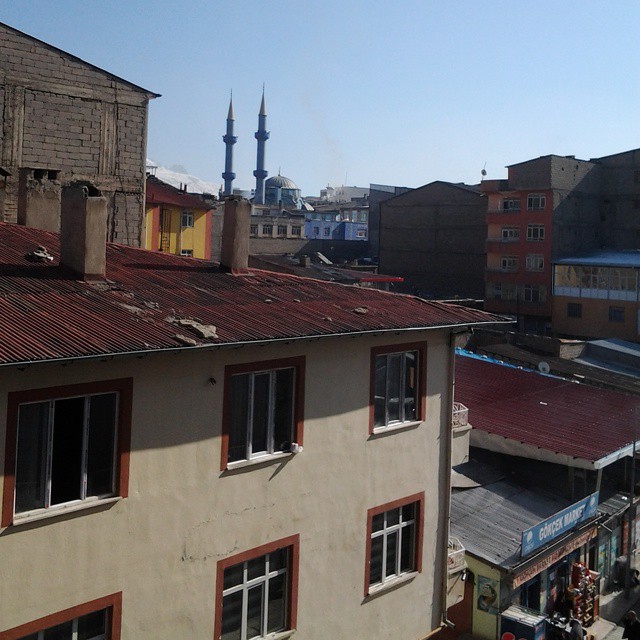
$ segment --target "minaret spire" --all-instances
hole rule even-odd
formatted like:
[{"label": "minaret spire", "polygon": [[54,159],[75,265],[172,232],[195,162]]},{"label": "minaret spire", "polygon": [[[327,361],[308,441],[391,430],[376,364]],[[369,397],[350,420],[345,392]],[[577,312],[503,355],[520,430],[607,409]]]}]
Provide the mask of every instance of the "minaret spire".
[{"label": "minaret spire", "polygon": [[225,161],[225,171],[221,174],[224,181],[224,196],[232,195],[233,191],[232,183],[235,178],[235,173],[233,173],[233,146],[236,142],[237,138],[234,134],[234,117],[232,97],[232,92],[231,94],[227,119],[226,133],[222,138],[226,146]]},{"label": "minaret spire", "polygon": [[257,142],[257,166],[253,174],[256,178],[256,185],[254,199],[254,204],[264,204],[264,181],[268,174],[264,168],[265,154],[265,143],[270,134],[266,129],[266,111],[264,85],[263,86],[262,99],[260,108],[258,130],[255,134]]}]

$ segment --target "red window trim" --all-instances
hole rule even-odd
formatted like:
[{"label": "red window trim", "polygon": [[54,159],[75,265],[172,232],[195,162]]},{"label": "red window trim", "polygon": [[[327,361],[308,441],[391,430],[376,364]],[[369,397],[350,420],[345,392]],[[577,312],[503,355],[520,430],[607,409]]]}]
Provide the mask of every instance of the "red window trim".
[{"label": "red window trim", "polygon": [[0,631],[0,640],[18,640],[23,637],[69,621],[75,618],[108,608],[110,612],[108,640],[121,640],[122,591],[113,594],[49,615],[5,631]]},{"label": "red window trim", "polygon": [[369,509],[367,513],[366,546],[365,567],[364,596],[368,596],[370,592],[370,560],[371,546],[372,524],[373,517],[381,513],[413,503],[417,503],[416,524],[416,544],[414,560],[416,572],[420,573],[422,569],[423,535],[424,523],[424,507],[425,493],[421,492]]},{"label": "red window trim", "polygon": [[231,408],[230,403],[230,378],[234,375],[292,367],[295,369],[295,378],[294,425],[294,441],[301,445],[303,444],[304,398],[305,356],[296,357],[261,361],[225,366],[222,428],[220,471],[226,470],[228,465],[229,428]]},{"label": "red window trim", "polygon": [[8,394],[5,455],[1,526],[6,527],[12,524],[14,515],[15,470],[16,458],[18,408],[20,404],[69,397],[111,392],[119,392],[118,433],[118,450],[116,476],[116,494],[121,497],[127,497],[128,493],[133,384],[133,378],[118,379],[13,392]]},{"label": "red window trim", "polygon": [[224,570],[228,567],[266,554],[285,547],[290,548],[290,567],[288,573],[288,588],[289,598],[287,610],[287,629],[292,630],[296,628],[297,620],[299,553],[299,533],[243,552],[218,561],[216,573],[216,585],[214,631],[214,640],[220,640],[222,625],[222,607]]},{"label": "red window trim", "polygon": [[375,420],[374,411],[375,379],[375,362],[376,356],[392,353],[399,353],[409,351],[417,351],[419,360],[418,367],[418,373],[420,377],[418,388],[418,401],[417,405],[418,415],[417,421],[423,421],[426,416],[426,375],[427,347],[424,342],[414,342],[374,347],[371,348],[370,364],[370,383],[369,406],[369,435],[374,434],[374,424]]}]

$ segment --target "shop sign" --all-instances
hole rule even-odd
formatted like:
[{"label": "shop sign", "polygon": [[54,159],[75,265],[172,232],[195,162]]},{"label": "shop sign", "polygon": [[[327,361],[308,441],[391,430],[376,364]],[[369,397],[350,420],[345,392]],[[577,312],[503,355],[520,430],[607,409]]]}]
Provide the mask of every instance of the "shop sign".
[{"label": "shop sign", "polygon": [[597,535],[597,528],[594,527],[567,542],[550,554],[532,564],[522,571],[514,576],[513,581],[513,587],[514,589],[526,582],[541,572],[557,562],[576,549],[582,546]]},{"label": "shop sign", "polygon": [[576,525],[596,515],[599,492],[595,492],[534,526],[522,532],[521,551],[521,557],[524,557],[536,549],[550,542],[571,529]]}]

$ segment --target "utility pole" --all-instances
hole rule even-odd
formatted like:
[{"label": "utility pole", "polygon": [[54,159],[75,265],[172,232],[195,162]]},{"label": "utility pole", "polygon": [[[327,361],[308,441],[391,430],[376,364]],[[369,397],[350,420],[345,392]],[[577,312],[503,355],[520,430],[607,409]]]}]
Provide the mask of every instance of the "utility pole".
[{"label": "utility pole", "polygon": [[635,521],[634,517],[635,513],[635,461],[636,439],[636,419],[637,415],[634,410],[633,421],[633,438],[632,461],[631,474],[630,499],[628,511],[627,546],[627,558],[625,574],[625,585],[624,596],[627,601],[630,597],[631,581],[631,565],[633,538],[633,529],[635,526]]}]

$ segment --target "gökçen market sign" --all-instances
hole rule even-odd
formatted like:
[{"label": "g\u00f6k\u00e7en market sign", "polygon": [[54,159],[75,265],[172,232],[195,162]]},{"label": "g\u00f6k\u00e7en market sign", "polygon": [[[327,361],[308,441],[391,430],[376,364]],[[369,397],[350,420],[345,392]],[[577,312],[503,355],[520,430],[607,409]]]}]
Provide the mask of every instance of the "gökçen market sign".
[{"label": "g\u00f6k\u00e7en market sign", "polygon": [[546,544],[571,529],[576,525],[596,515],[599,492],[595,492],[545,520],[522,532],[521,557],[526,556],[536,549]]}]

